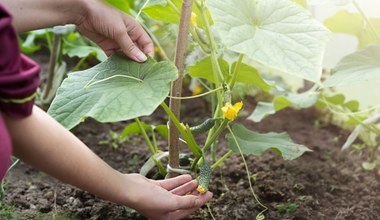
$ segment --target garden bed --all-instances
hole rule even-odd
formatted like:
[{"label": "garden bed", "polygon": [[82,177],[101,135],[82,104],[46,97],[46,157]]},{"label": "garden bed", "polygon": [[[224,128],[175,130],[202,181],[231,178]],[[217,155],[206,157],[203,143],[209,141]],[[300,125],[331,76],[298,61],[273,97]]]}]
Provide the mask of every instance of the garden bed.
[{"label": "garden bed", "polygon": [[[320,121],[320,115],[313,109],[302,110],[286,109],[258,123],[241,120],[245,125],[253,130],[261,132],[287,132],[296,143],[303,144],[314,150],[293,161],[284,161],[276,154],[269,152],[259,157],[250,156],[246,157],[249,169],[253,177],[253,188],[263,204],[270,209],[265,213],[266,219],[357,219],[374,220],[380,217],[380,177],[376,171],[371,172],[363,170],[360,165],[365,157],[348,151],[343,152],[339,149],[349,134],[337,127]],[[145,219],[137,213],[122,206],[106,202],[88,193],[57,181],[23,163],[19,163],[9,174],[7,178],[8,183],[0,217],[8,219],[32,219],[97,219]],[[240,156],[235,154],[226,161],[221,168],[216,170],[213,174],[210,190],[214,193],[214,197],[208,205],[215,219],[253,219],[262,209],[255,200],[250,190],[244,165]],[[126,173],[137,172],[148,156],[149,152],[142,138],[137,136],[124,143],[117,149],[98,143],[108,138],[109,130],[121,131],[126,123],[102,124],[88,119],[73,132],[102,158],[114,168]],[[204,102],[199,99],[190,104],[184,103],[187,108],[183,109],[184,121],[205,115]],[[206,205],[187,219],[212,219],[209,210]],[[166,119],[159,110],[153,116],[142,118],[145,122],[154,124],[165,123]],[[249,114],[253,108],[254,100],[250,99],[245,106],[245,113]],[[222,140],[220,141],[221,151],[226,150]],[[13,213],[7,215],[4,211],[5,207]],[[160,146],[166,146],[166,141],[160,140]]]}]

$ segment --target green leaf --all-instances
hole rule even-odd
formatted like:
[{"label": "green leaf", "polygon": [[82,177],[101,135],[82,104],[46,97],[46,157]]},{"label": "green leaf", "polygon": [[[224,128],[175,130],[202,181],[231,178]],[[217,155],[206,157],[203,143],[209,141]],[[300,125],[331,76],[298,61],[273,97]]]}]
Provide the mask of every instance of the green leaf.
[{"label": "green leaf", "polygon": [[259,102],[257,106],[253,112],[247,119],[257,122],[263,120],[266,116],[274,114],[279,111],[287,107],[292,106],[299,108],[308,108],[314,105],[318,100],[319,94],[312,92],[307,92],[298,94],[293,93],[289,93],[281,95],[275,97],[271,103],[267,102]]},{"label": "green leaf", "polygon": [[69,34],[63,38],[64,43],[63,46],[63,54],[67,55],[70,57],[78,57],[80,58],[87,57],[94,54],[99,61],[104,61],[108,58],[107,57],[103,50],[99,48],[99,47],[88,40],[83,38],[78,32],[74,32]]},{"label": "green leaf", "polygon": [[[209,55],[203,59],[199,61],[194,65],[189,67],[189,72],[190,76],[195,77],[201,78],[205,79],[210,82],[215,83],[216,81],[214,77],[211,59]],[[228,62],[222,59],[219,59],[218,61],[222,72],[224,76],[227,76],[229,72],[229,66]]]},{"label": "green leaf", "polygon": [[[129,135],[133,135],[140,134],[141,132],[140,128],[137,122],[133,122],[135,123],[128,124],[123,130],[120,135],[120,138],[123,139],[127,138]],[[149,125],[143,122],[141,122],[141,124],[144,130],[147,131],[151,131],[152,127]]]},{"label": "green leaf", "polygon": [[[173,23],[178,24],[180,19],[179,11],[177,11],[172,7],[168,4],[162,4],[158,3],[160,4],[155,4],[144,7],[142,11],[150,17],[155,20],[162,21],[169,23]],[[176,4],[176,6],[179,10],[180,5]]]},{"label": "green leaf", "polygon": [[287,0],[226,0],[222,1],[216,0],[209,0],[207,2],[214,19],[215,25],[225,45],[231,50],[236,52],[245,54],[252,59],[268,68],[290,74],[315,82],[319,82],[321,74],[322,64],[322,58],[327,40],[328,40],[329,32],[325,27],[312,17],[308,11]]},{"label": "green leaf", "polygon": [[258,102],[256,107],[253,112],[247,119],[248,119],[254,122],[259,122],[268,116],[276,113],[275,109],[274,104],[273,102],[260,102],[262,101]]},{"label": "green leaf", "polygon": [[37,40],[46,37],[51,31],[51,29],[40,29],[42,30],[37,30],[28,32],[24,41],[23,38],[19,38],[20,43],[19,43],[21,51],[26,54],[31,54],[41,49],[41,43],[38,43]]},{"label": "green leaf", "polygon": [[[182,0],[171,0],[172,4],[165,2],[166,3],[158,2],[149,5],[145,7],[142,11],[150,17],[155,20],[170,23],[179,24],[180,18],[180,14],[182,6]],[[204,26],[202,19],[199,19],[202,17],[201,12],[197,6],[196,7],[196,2],[194,1],[192,9],[193,13],[196,15],[195,20],[196,18],[196,23],[198,27],[203,28]],[[208,10],[206,10],[206,16],[209,20],[209,23],[212,24],[212,22],[210,14]]]},{"label": "green leaf", "polygon": [[[250,84],[257,86],[265,91],[269,91],[273,86],[264,80],[256,69],[253,67],[244,63],[241,63],[240,70],[237,76],[236,81],[241,83]],[[214,83],[216,82],[212,71],[212,62],[210,56],[208,56],[203,59],[199,61],[192,66],[189,67],[189,72],[190,76],[195,77],[206,79],[208,81]],[[228,62],[223,59],[219,59],[218,61],[224,76],[227,80],[229,77],[229,66]],[[234,62],[231,69],[233,70],[236,66],[236,62]]]},{"label": "green leaf", "polygon": [[348,55],[341,60],[333,70],[333,75],[326,79],[323,83],[323,87],[343,86],[347,86],[368,81],[375,80],[380,78],[380,45],[373,45],[349,55]]},{"label": "green leaf", "polygon": [[130,13],[130,8],[129,1],[127,0],[105,0],[107,3],[113,6],[126,13]]},{"label": "green leaf", "polygon": [[[121,140],[122,139],[126,139],[129,135],[134,135],[141,134],[141,132],[140,128],[136,122],[134,122],[129,124],[128,124],[123,130],[120,135]],[[167,139],[168,135],[168,130],[166,125],[160,125],[156,126],[152,125],[149,125],[143,122],[141,122],[141,124],[143,128],[146,132],[155,131],[156,131],[162,136],[166,139]]]},{"label": "green leaf", "polygon": [[347,10],[343,10],[338,12],[333,16],[329,18],[327,18],[324,22],[325,26],[331,30],[332,31],[338,33],[343,33],[352,35],[357,36],[360,32],[362,28],[363,24],[363,19],[361,15],[357,13],[352,13],[347,11]]},{"label": "green leaf", "polygon": [[[271,149],[280,155],[286,160],[291,160],[295,159],[303,154],[303,152],[312,151],[305,146],[293,143],[290,137],[285,132],[281,133],[276,133],[272,132],[264,134],[257,133],[249,130],[240,124],[233,125],[233,132],[236,138],[241,150],[243,154],[247,155],[252,154],[256,156],[260,156],[267,150]],[[233,152],[239,152],[239,149],[232,135],[227,133],[228,145]]]},{"label": "green leaf", "polygon": [[364,162],[363,161],[362,166],[365,170],[374,170],[376,168],[377,164],[373,162]]},{"label": "green leaf", "polygon": [[[242,63],[240,67],[240,71],[239,71],[237,76],[236,81],[241,83],[250,84],[254,85],[261,89],[265,91],[269,91],[273,86],[273,85],[264,80],[256,68],[253,67],[244,63]],[[233,70],[236,66],[236,62],[234,62],[231,69]]]},{"label": "green leaf", "polygon": [[167,125],[159,125],[155,127],[154,130],[158,132],[163,138],[168,139],[168,129]]},{"label": "green leaf", "polygon": [[[362,48],[367,46],[371,44],[376,44],[380,43],[379,39],[377,39],[375,35],[367,23],[364,19],[363,16],[358,13],[353,13],[346,10],[341,10],[333,16],[325,20],[324,24],[332,31],[338,33],[342,33],[352,35],[358,38],[359,43],[359,47]],[[369,18],[369,20],[374,27],[374,29],[378,31],[378,35],[380,32],[380,18]]]},{"label": "green leaf", "polygon": [[139,63],[129,60],[125,56],[118,54],[114,54],[104,62],[97,65],[87,70],[69,74],[68,78],[64,80],[48,112],[58,121],[68,129],[72,128],[88,117],[92,117],[100,122],[113,122],[131,119],[142,116],[149,115],[162,103],[169,93],[170,88],[170,84],[177,76],[177,69],[173,64],[167,61],[159,62],[150,59],[144,63]]},{"label": "green leaf", "polygon": [[90,56],[91,55],[95,55],[98,60],[101,61],[105,61],[107,58],[106,53],[105,55],[104,51],[97,47],[93,46],[66,46],[64,49],[64,53],[66,54],[70,57],[77,57],[81,58]]}]

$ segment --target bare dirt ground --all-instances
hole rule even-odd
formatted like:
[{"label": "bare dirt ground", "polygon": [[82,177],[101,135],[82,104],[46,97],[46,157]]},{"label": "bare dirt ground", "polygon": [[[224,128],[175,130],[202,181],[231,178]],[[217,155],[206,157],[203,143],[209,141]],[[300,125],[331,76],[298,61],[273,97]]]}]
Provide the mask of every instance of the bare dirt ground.
[{"label": "bare dirt ground", "polygon": [[[293,161],[284,161],[276,154],[269,152],[260,157],[250,156],[246,157],[250,172],[254,175],[253,188],[263,204],[270,209],[265,213],[266,219],[300,219],[311,220],[315,219],[358,220],[373,220],[380,219],[380,177],[377,173],[363,170],[360,165],[364,158],[356,153],[348,152],[341,152],[340,147],[348,133],[332,125],[320,122],[317,128],[315,121],[319,119],[319,115],[314,109],[302,110],[287,109],[267,118],[263,122],[257,124],[240,119],[246,126],[260,132],[281,131],[287,131],[296,143],[303,144],[314,150]],[[43,219],[51,219],[60,213],[64,213],[67,219],[94,219],[98,220],[107,219],[113,220],[126,219],[145,219],[136,212],[127,208],[104,201],[88,193],[59,182],[23,163],[19,163],[10,173],[7,178],[7,185],[4,203],[15,208],[15,212],[20,213],[16,219],[41,219],[41,213],[47,213]],[[210,190],[214,193],[214,197],[209,204],[209,209],[205,206],[187,219],[212,219],[211,214],[217,219],[253,219],[262,209],[255,200],[250,190],[244,165],[239,155],[233,155],[218,169],[213,174]],[[102,124],[88,119],[73,132],[102,158],[114,168],[126,173],[137,172],[148,157],[149,153],[147,148],[141,137],[132,137],[129,142],[125,142],[117,149],[113,149],[109,146],[98,143],[108,138],[109,130],[121,131],[126,123],[108,124]],[[202,107],[202,102],[196,102],[184,109],[184,120],[191,120],[204,114]],[[143,118],[144,122],[156,124],[166,122],[162,113],[158,112],[152,116]],[[246,105],[246,111],[251,111],[254,106]],[[166,141],[160,140],[161,146],[166,146]],[[220,152],[227,150],[221,146]],[[219,145],[223,146],[223,139]],[[250,102],[255,103],[251,98]]]}]

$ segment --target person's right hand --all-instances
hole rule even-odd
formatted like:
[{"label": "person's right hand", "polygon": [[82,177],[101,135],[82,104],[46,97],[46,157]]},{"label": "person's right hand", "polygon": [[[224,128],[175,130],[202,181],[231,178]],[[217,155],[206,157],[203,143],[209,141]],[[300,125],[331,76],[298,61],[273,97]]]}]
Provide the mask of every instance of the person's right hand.
[{"label": "person's right hand", "polygon": [[182,175],[174,178],[163,180],[159,180],[157,181],[148,179],[138,174],[126,174],[128,181],[128,185],[132,184],[128,190],[128,199],[129,201],[127,205],[133,208],[146,217],[155,220],[175,220],[183,218],[189,215],[198,209],[211,199],[213,195],[210,191],[204,194],[199,194],[196,190],[198,183],[189,175]]},{"label": "person's right hand", "polygon": [[151,38],[134,18],[107,4],[101,0],[84,0],[85,9],[76,21],[76,24],[80,32],[99,45],[109,57],[114,52],[120,50],[124,52],[128,57],[138,62],[144,62],[147,58],[145,54],[154,56],[153,44]]}]

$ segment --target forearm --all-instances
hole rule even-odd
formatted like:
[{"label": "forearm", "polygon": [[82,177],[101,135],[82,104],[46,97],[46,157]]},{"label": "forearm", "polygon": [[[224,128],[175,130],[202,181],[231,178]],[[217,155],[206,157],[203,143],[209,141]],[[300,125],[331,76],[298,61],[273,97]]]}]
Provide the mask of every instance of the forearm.
[{"label": "forearm", "polygon": [[23,32],[37,29],[50,27],[54,26],[80,22],[80,19],[85,11],[86,0],[0,0],[0,2],[6,6],[13,16],[13,25],[17,32]]},{"label": "forearm", "polygon": [[77,138],[39,108],[35,107],[31,116],[21,120],[16,120],[5,116],[6,123],[13,142],[14,154],[18,158],[60,180],[90,192],[110,201],[121,203],[125,202],[126,189],[128,189],[128,184],[122,174],[112,168],[102,160],[89,149]]}]

